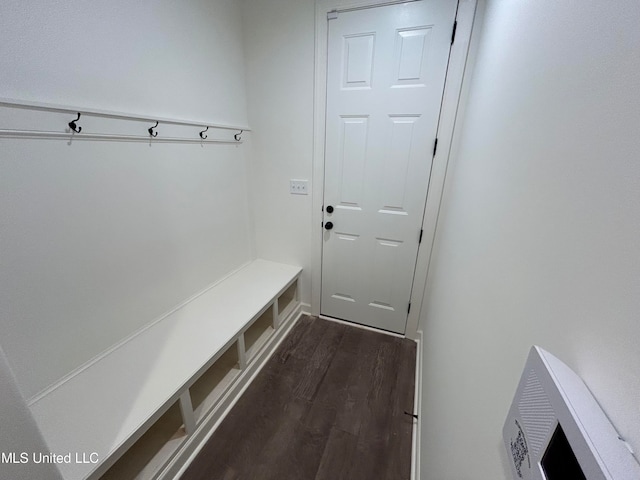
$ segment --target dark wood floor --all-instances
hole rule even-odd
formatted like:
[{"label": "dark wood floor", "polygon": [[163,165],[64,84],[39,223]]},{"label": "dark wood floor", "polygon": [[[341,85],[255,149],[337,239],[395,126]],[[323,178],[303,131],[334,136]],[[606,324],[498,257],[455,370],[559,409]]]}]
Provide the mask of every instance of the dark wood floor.
[{"label": "dark wood floor", "polygon": [[415,355],[415,342],[311,317],[302,317],[234,407],[180,479],[187,480],[400,480],[410,479],[412,419],[403,412],[413,410]]}]

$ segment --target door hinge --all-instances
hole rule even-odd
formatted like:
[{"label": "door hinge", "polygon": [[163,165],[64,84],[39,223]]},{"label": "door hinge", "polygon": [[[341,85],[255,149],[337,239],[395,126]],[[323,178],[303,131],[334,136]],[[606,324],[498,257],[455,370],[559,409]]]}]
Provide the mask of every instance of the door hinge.
[{"label": "door hinge", "polygon": [[338,11],[336,10],[334,10],[327,13],[327,20],[333,20],[338,18]]},{"label": "door hinge", "polygon": [[421,243],[423,235],[423,229],[420,230],[419,240],[419,244]]},{"label": "door hinge", "polygon": [[408,314],[410,313],[411,303],[412,302],[409,302],[408,307],[407,314]]},{"label": "door hinge", "polygon": [[436,138],[434,142],[433,153],[433,157],[435,157],[437,149],[438,139]]},{"label": "door hinge", "polygon": [[455,38],[457,27],[457,21],[454,21],[453,29],[452,34],[451,41],[451,45],[453,45]]}]

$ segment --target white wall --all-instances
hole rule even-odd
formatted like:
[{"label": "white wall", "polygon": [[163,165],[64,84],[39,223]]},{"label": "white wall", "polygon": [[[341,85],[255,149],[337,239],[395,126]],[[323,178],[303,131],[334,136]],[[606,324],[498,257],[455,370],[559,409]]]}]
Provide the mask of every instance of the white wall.
[{"label": "white wall", "polygon": [[[0,141],[0,223],[2,227],[0,289],[0,341],[23,394],[27,399],[102,351],[192,296],[251,258],[246,162],[244,146],[165,144],[4,139]],[[207,123],[243,124],[247,122],[240,4],[232,0],[173,2],[168,0],[135,2],[119,0],[108,2],[3,2],[0,13],[0,97],[203,121]],[[26,128],[62,131],[70,116],[0,108],[0,128]],[[83,118],[79,123],[86,131],[127,127],[144,134],[150,125]],[[168,135],[172,128],[160,124],[159,135]],[[197,136],[198,127],[187,134]]]},{"label": "white wall", "polygon": [[530,346],[537,343],[558,356],[580,374],[620,433],[640,452],[640,320],[640,161],[640,55],[640,3],[628,0],[613,3],[594,0],[579,2],[489,0],[480,33],[459,142],[450,164],[421,320],[425,335],[422,478],[438,480],[490,479],[508,478],[501,439],[501,429]]},{"label": "white wall", "polygon": [[124,0],[72,2],[58,0],[3,0],[0,10],[1,39],[0,48],[0,96],[21,99],[168,117],[201,120],[212,123],[245,124],[246,110],[244,88],[244,60],[238,2],[231,0],[190,0],[186,3],[167,0],[143,0],[128,2]]},{"label": "white wall", "polygon": [[[3,351],[0,349],[0,410],[2,417],[2,427],[0,431],[0,453],[7,455],[14,454],[18,462],[28,460],[26,463],[3,463],[0,469],[4,478],[9,478],[13,480],[28,480],[39,479],[58,480],[62,479],[55,465],[44,463],[34,463],[32,453],[50,454],[30,412],[24,403]],[[27,454],[26,459],[22,455]]]},{"label": "white wall", "polygon": [[301,278],[302,302],[310,303],[311,292],[309,267],[311,263],[311,189],[308,196],[289,195],[289,179],[308,179],[311,188],[313,120],[314,29],[315,13],[314,0],[275,0],[267,2],[259,0],[244,0],[243,5],[244,40],[246,55],[246,78],[249,121],[252,127],[251,182],[252,209],[255,225],[257,257],[303,266],[304,270]]}]

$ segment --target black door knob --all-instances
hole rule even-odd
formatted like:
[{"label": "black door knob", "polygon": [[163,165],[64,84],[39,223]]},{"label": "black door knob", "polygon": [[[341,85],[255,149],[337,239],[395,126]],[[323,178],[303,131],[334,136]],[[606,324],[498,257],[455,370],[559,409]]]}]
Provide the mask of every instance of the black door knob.
[{"label": "black door knob", "polygon": [[325,229],[330,230],[333,228],[333,223],[331,222],[326,222],[325,225]]},{"label": "black door knob", "polygon": [[334,209],[334,207],[329,205],[329,206],[326,207],[326,210],[328,214],[333,213]]}]

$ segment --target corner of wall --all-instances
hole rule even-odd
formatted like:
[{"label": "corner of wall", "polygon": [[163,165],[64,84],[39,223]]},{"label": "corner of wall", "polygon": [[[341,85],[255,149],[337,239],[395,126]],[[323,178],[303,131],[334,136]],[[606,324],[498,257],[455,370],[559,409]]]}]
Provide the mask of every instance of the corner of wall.
[{"label": "corner of wall", "polygon": [[[0,346],[0,409],[0,418],[2,418],[2,428],[0,428],[0,452],[2,456],[2,477],[14,480],[31,480],[41,478],[49,480],[61,480],[62,478],[58,470],[54,464],[46,463],[36,463],[34,455],[50,453],[25,401],[19,390],[14,375]],[[12,461],[4,462],[9,457]]]}]

